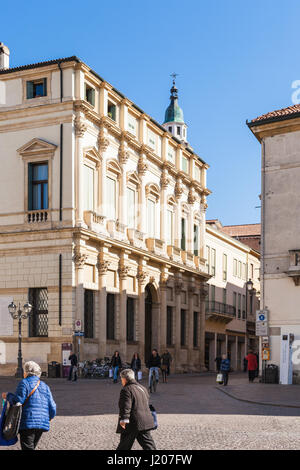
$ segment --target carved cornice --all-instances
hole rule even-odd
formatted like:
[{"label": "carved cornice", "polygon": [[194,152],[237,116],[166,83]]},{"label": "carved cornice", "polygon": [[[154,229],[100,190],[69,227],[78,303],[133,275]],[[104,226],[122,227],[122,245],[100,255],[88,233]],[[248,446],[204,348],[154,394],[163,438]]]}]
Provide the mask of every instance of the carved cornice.
[{"label": "carved cornice", "polygon": [[170,182],[170,178],[168,176],[168,171],[165,169],[163,169],[160,182],[161,184],[162,189],[167,189]]},{"label": "carved cornice", "polygon": [[193,293],[194,295],[196,291],[196,287],[195,284],[188,284],[188,293],[192,295]]},{"label": "carved cornice", "polygon": [[209,287],[207,283],[201,283],[200,292],[200,296],[201,300],[205,300],[208,295],[209,291]]},{"label": "carved cornice", "polygon": [[76,268],[80,269],[83,268],[88,257],[87,255],[80,252],[80,248],[78,246],[78,248],[76,247],[74,251],[73,260],[75,264]]},{"label": "carved cornice", "polygon": [[174,284],[174,288],[176,295],[182,294],[181,293],[181,292],[183,288],[183,281],[180,279],[175,279]]},{"label": "carved cornice", "polygon": [[122,138],[120,145],[118,154],[119,160],[121,164],[126,164],[130,156],[130,154],[126,149],[125,143],[123,139]]},{"label": "carved cornice", "polygon": [[148,168],[148,165],[145,158],[141,156],[140,157],[138,163],[138,174],[142,176],[145,175],[146,172]]},{"label": "carved cornice", "polygon": [[109,140],[106,136],[105,132],[104,132],[103,128],[101,128],[98,137],[98,147],[100,154],[104,154],[107,149],[109,145]]},{"label": "carved cornice", "polygon": [[181,195],[182,196],[184,188],[183,187],[182,181],[179,177],[179,179],[177,179],[175,186],[175,195],[176,199],[180,199]]},{"label": "carved cornice", "polygon": [[193,187],[191,187],[188,194],[188,203],[190,204],[194,204],[196,202],[197,198],[197,196]]},{"label": "carved cornice", "polygon": [[169,278],[169,274],[164,272],[162,272],[160,277],[160,281],[159,286],[160,284],[160,289],[166,289],[168,286]]}]

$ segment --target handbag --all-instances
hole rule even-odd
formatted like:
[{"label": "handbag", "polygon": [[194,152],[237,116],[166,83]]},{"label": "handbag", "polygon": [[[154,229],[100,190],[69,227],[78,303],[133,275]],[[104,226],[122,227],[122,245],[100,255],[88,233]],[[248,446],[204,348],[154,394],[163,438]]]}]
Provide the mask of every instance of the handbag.
[{"label": "handbag", "polygon": [[5,417],[7,409],[7,403],[8,403],[5,399],[3,402],[3,406],[1,415],[0,420],[0,446],[11,446],[16,444],[18,440],[17,436],[13,439],[9,440],[4,439],[3,434],[3,428],[5,420]]},{"label": "handbag", "polygon": [[158,427],[157,413],[155,409],[152,404],[149,404],[149,408],[151,412],[153,418],[154,424],[154,428],[152,429],[156,430]]},{"label": "handbag", "polygon": [[220,384],[223,384],[223,374],[219,373],[220,374],[217,374],[216,382]]},{"label": "handbag", "polygon": [[142,380],[142,371],[138,371],[138,380]]},{"label": "handbag", "polygon": [[34,388],[30,393],[24,402],[24,404],[18,403],[14,405],[10,405],[6,411],[4,419],[4,422],[2,430],[2,435],[4,439],[8,441],[16,438],[18,434],[22,415],[22,410],[25,405],[29,399],[37,389],[40,384],[39,380],[37,384]]}]

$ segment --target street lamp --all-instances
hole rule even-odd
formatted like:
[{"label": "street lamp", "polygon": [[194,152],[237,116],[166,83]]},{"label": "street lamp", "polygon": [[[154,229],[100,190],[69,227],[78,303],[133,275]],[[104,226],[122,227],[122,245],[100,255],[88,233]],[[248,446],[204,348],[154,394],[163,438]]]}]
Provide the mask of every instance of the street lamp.
[{"label": "street lamp", "polygon": [[249,294],[253,292],[253,283],[251,279],[249,279],[246,283],[246,310],[245,314],[246,318],[246,337],[247,347],[248,345],[247,327],[248,305],[248,292]]},{"label": "street lamp", "polygon": [[22,312],[20,302],[18,310],[14,302],[11,302],[8,306],[8,310],[12,318],[18,320],[19,333],[18,338],[19,349],[18,350],[18,365],[17,370],[15,376],[17,378],[23,378],[22,355],[21,342],[22,344],[22,319],[28,319],[31,314],[32,309],[32,305],[28,302],[24,304]]}]

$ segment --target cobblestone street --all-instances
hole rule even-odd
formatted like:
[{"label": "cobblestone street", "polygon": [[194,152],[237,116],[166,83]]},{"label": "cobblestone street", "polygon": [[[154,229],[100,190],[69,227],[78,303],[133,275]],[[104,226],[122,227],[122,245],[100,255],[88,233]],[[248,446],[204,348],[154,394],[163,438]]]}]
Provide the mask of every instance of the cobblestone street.
[{"label": "cobblestone street", "polygon": [[[209,450],[248,449],[300,449],[300,403],[297,397],[299,390],[298,386],[289,387],[257,384],[248,384],[246,375],[232,374],[226,391],[231,397],[217,389],[214,375],[193,376],[187,375],[171,376],[168,384],[160,383],[156,394],[151,395],[151,401],[158,411],[159,417],[159,429],[152,434],[159,450],[179,450],[202,449]],[[115,432],[117,419],[120,384],[113,384],[109,379],[91,380],[80,379],[76,384],[62,379],[47,379],[57,404],[58,414],[52,423],[51,431],[43,435],[38,448],[52,450],[104,449],[109,450],[115,449],[120,438]],[[0,377],[0,391],[14,391],[17,380],[10,378]],[[239,401],[243,398],[254,402],[257,395],[260,402],[279,404],[293,404],[294,408],[259,404]],[[8,449],[20,448],[18,444]],[[135,444],[134,449],[140,449],[139,445]]]}]

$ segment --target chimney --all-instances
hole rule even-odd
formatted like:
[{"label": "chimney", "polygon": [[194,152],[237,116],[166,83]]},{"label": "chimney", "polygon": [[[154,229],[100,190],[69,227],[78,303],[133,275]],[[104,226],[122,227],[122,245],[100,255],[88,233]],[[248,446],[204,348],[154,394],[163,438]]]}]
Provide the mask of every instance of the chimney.
[{"label": "chimney", "polygon": [[5,46],[1,41],[0,44],[0,70],[7,69],[9,68],[9,58],[10,52],[7,46]]}]

